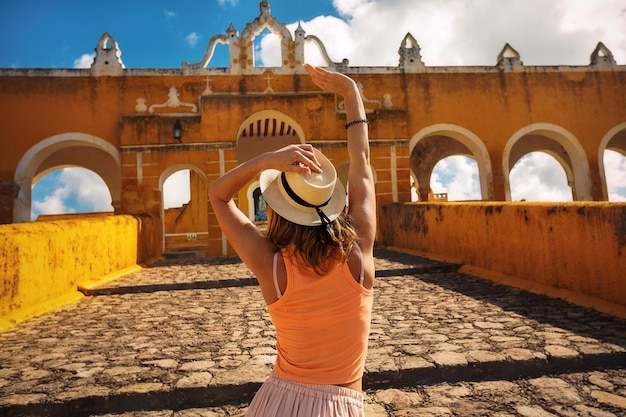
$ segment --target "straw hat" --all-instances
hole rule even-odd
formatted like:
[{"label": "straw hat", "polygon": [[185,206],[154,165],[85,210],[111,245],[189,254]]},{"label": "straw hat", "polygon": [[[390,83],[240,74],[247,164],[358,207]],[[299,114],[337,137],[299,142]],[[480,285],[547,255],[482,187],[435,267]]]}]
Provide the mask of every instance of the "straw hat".
[{"label": "straw hat", "polygon": [[315,155],[320,163],[322,172],[318,173],[314,172],[309,173],[283,172],[273,169],[264,170],[260,176],[260,186],[262,194],[266,202],[277,214],[294,223],[307,226],[325,226],[337,218],[345,208],[346,196],[345,188],[337,176],[336,170],[330,161],[318,150],[314,148]]}]

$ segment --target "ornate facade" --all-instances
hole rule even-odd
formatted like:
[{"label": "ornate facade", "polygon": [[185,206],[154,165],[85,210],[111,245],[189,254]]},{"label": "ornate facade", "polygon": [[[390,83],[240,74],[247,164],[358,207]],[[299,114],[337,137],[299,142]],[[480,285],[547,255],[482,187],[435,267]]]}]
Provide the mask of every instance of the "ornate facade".
[{"label": "ornate facade", "polygon": [[[599,42],[587,66],[525,66],[518,52],[507,43],[491,67],[426,67],[416,40],[410,33],[400,42],[398,67],[351,67],[348,60],[332,61],[320,39],[298,27],[294,34],[272,16],[268,1],[263,0],[259,15],[240,32],[232,26],[210,40],[200,63],[182,63],[181,69],[136,69],[124,67],[119,44],[106,32],[97,43],[95,59],[90,69],[0,69],[0,138],[3,150],[0,156],[0,223],[22,222],[30,220],[32,186],[39,178],[60,167],[77,166],[92,170],[104,180],[111,194],[115,213],[152,213],[162,217],[165,231],[164,247],[203,245],[211,256],[232,253],[213,216],[206,191],[210,183],[232,167],[262,152],[295,142],[311,142],[323,150],[333,162],[345,182],[348,164],[343,103],[333,94],[322,92],[311,83],[303,68],[305,42],[317,45],[329,68],[348,74],[358,82],[368,114],[378,204],[410,201],[412,177],[421,201],[429,200],[431,175],[437,161],[452,155],[465,155],[477,161],[482,200],[510,201],[509,174],[516,161],[531,151],[549,152],[563,166],[575,201],[608,199],[602,153],[608,148],[626,155],[626,66],[617,65],[608,47]],[[178,211],[164,211],[162,193],[165,179],[183,168],[191,171],[191,202]],[[282,62],[280,67],[255,67],[252,40],[266,29],[279,36]],[[239,195],[239,206],[262,226],[262,204],[254,181]],[[230,65],[222,69],[209,66],[217,44],[228,45]],[[174,125],[181,128],[181,137],[173,137]]]}]

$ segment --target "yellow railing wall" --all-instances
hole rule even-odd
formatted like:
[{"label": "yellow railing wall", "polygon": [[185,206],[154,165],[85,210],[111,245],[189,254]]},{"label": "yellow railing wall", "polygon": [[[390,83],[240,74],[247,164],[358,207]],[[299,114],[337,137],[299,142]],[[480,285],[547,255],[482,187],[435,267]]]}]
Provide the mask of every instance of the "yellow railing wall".
[{"label": "yellow railing wall", "polygon": [[24,320],[81,298],[83,294],[78,291],[78,285],[89,286],[137,268],[139,264],[160,256],[160,221],[155,217],[147,215],[115,216],[111,215],[82,219],[0,225],[0,331]]},{"label": "yellow railing wall", "polygon": [[[432,258],[462,264],[461,272],[571,301],[626,318],[626,203],[504,203],[468,202],[464,203],[395,203],[382,205],[379,215],[379,241],[381,245],[415,253]],[[90,287],[128,272],[161,255],[162,234],[161,223],[157,217],[149,215],[114,215],[70,220],[0,225],[0,331],[24,320],[81,298],[78,286]]]},{"label": "yellow railing wall", "polygon": [[457,203],[391,203],[381,207],[379,218],[380,231],[379,240],[383,245],[409,251],[429,257],[461,264],[461,272],[560,298],[620,316],[626,316],[626,203],[581,202],[567,203],[514,203],[461,202]]}]

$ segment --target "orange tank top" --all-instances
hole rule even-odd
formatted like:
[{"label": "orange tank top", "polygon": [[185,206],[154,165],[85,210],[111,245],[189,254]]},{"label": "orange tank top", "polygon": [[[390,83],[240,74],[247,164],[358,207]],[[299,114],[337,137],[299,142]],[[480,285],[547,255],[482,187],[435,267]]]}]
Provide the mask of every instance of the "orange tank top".
[{"label": "orange tank top", "polygon": [[268,307],[277,335],[277,358],[273,371],[280,377],[298,382],[321,384],[347,384],[362,377],[366,357],[373,299],[373,291],[365,288],[355,281],[346,262],[334,265],[330,272],[322,276],[301,266],[290,258],[291,251],[283,248],[282,253],[287,273],[287,284],[284,295]]}]

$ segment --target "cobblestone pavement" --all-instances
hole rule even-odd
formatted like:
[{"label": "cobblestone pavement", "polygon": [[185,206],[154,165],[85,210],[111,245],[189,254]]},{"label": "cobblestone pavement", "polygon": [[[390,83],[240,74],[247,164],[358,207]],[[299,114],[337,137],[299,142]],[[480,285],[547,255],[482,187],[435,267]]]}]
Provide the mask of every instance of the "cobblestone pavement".
[{"label": "cobblestone pavement", "polygon": [[[80,301],[0,333],[0,416],[213,416],[243,416],[249,400],[270,371],[275,357],[273,326],[251,272],[236,258],[168,259],[96,289]],[[626,321],[587,309],[457,273],[456,266],[377,248],[375,303],[365,379],[367,416],[481,416],[514,417],[582,416],[605,417],[626,415]]]}]

